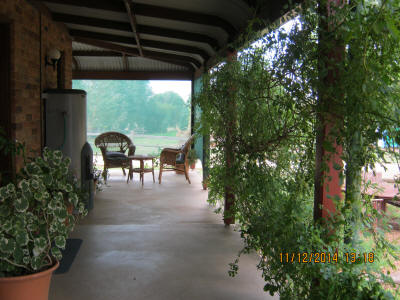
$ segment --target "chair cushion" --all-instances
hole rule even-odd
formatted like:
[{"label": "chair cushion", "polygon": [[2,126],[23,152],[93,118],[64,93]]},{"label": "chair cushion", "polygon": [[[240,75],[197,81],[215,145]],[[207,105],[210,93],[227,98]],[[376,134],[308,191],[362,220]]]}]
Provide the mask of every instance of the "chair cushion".
[{"label": "chair cushion", "polygon": [[183,153],[179,153],[176,158],[176,164],[184,164],[185,162],[185,155]]},{"label": "chair cushion", "polygon": [[106,154],[106,158],[112,160],[126,160],[127,158],[127,156],[123,153],[119,152],[107,151]]}]

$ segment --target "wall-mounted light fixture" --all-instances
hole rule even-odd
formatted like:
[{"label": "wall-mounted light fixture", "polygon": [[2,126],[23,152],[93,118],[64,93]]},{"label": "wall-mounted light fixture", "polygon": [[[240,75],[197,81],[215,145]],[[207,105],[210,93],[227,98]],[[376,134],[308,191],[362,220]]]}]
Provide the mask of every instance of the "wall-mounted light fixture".
[{"label": "wall-mounted light fixture", "polygon": [[53,70],[57,69],[56,68],[56,65],[59,60],[61,57],[61,53],[58,49],[54,48],[50,49],[45,57],[45,64],[46,66],[49,65],[53,66]]}]

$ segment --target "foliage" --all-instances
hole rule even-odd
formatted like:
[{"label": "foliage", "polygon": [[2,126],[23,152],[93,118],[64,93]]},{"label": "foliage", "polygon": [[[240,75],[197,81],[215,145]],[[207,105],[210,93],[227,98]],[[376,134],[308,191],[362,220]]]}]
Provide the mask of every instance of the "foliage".
[{"label": "foliage", "polygon": [[196,150],[194,149],[189,149],[188,154],[188,159],[189,165],[191,165],[195,163],[196,163],[197,157],[198,159],[196,152]]},{"label": "foliage", "polygon": [[99,81],[77,80],[73,84],[74,88],[86,90],[88,94],[87,98],[88,122],[87,126],[89,132],[93,132],[116,131],[128,134],[132,131],[143,133],[143,129],[148,134],[157,134],[161,133],[166,134],[169,127],[174,128],[184,129],[188,127],[190,116],[189,107],[179,95],[173,92],[167,92],[160,94],[153,94],[148,81],[143,81],[103,80]]},{"label": "foliage", "polygon": [[[391,279],[380,271],[382,261],[392,266],[391,261],[398,250],[384,239],[384,227],[377,229],[373,225],[378,215],[372,204],[372,196],[361,192],[361,168],[367,169],[385,161],[385,154],[378,146],[378,139],[400,141],[398,130],[400,102],[398,87],[399,77],[399,3],[392,1],[373,2],[365,1],[352,1],[350,6],[331,7],[334,12],[329,15],[317,11],[317,1],[311,1],[298,8],[299,20],[290,31],[280,28],[263,37],[258,43],[249,46],[234,59],[220,64],[204,77],[202,90],[195,100],[202,112],[198,128],[202,133],[212,135],[216,145],[211,150],[211,161],[209,183],[209,202],[216,203],[222,201],[228,190],[235,195],[235,203],[231,210],[239,222],[241,235],[245,242],[243,253],[255,251],[260,254],[259,268],[265,280],[265,290],[273,294],[278,292],[282,299],[393,299],[392,294],[382,288],[381,281],[391,284]],[[319,121],[335,120],[323,146],[326,153],[335,152],[334,142],[343,148],[342,158],[346,167],[341,176],[346,182],[346,193],[344,201],[336,201],[338,213],[325,220],[313,220],[316,143]],[[338,261],[329,263],[309,263],[283,262],[281,254],[296,255],[304,253],[338,254]],[[346,260],[346,254],[374,253],[374,263]],[[236,275],[238,268],[236,260],[231,266],[230,275]],[[328,172],[329,155],[321,168]],[[361,241],[367,237],[373,240],[370,246]],[[397,153],[390,150],[389,156],[398,157]],[[322,8],[328,4],[321,0]]]},{"label": "foliage", "polygon": [[108,170],[107,171],[106,175],[105,173],[106,178],[104,178],[103,170],[101,170],[98,166],[97,157],[97,153],[94,157],[93,166],[93,177],[95,184],[96,191],[102,191],[104,185],[106,185],[106,180],[104,179],[108,179],[109,175]]},{"label": "foliage", "polygon": [[9,184],[0,188],[0,277],[15,276],[29,274],[41,271],[53,265],[56,260],[60,260],[62,256],[60,249],[65,249],[66,239],[77,221],[78,217],[68,213],[67,207],[71,206],[79,211],[79,215],[85,215],[84,200],[85,195],[78,187],[76,179],[69,174],[70,158],[63,158],[61,151],[51,151],[45,147],[43,157],[39,157],[25,165],[20,174],[18,184]]},{"label": "foliage", "polygon": [[[21,155],[23,158],[25,163],[26,160],[25,155],[25,144],[18,141],[12,142],[11,143],[9,139],[6,135],[5,131],[1,126],[0,128],[0,155],[5,156],[11,155],[13,157],[17,155]],[[3,184],[11,182],[13,180],[12,175],[13,174],[8,174],[9,170],[4,170],[4,168],[0,169],[0,183]]]}]

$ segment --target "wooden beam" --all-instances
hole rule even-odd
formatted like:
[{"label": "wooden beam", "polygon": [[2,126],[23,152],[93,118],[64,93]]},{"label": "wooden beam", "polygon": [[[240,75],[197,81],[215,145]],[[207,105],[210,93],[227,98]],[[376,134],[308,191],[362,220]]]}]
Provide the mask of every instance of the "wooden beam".
[{"label": "wooden beam", "polygon": [[[149,47],[162,50],[167,50],[186,53],[199,55],[205,60],[209,59],[209,55],[202,49],[195,47],[178,44],[169,43],[142,39],[140,44],[144,47]],[[72,37],[78,37],[87,38],[106,41],[113,42],[122,43],[130,45],[137,46],[137,44],[134,38],[123,36],[107,34],[95,32],[71,29],[69,32]]]},{"label": "wooden beam", "polygon": [[[171,8],[164,7],[140,3],[134,3],[136,15],[179,21],[205,25],[222,28],[228,35],[231,39],[237,35],[237,31],[231,23],[217,16]],[[118,12],[125,12],[125,8],[122,1],[92,0],[46,0],[42,2],[53,3],[57,3],[67,5],[97,9],[108,10]]]},{"label": "wooden beam", "polygon": [[129,71],[129,62],[127,56],[128,55],[123,54],[122,59],[123,59],[124,69],[125,72]]},{"label": "wooden beam", "polygon": [[237,34],[237,30],[232,26],[232,24],[221,18],[217,16],[194,12],[176,9],[152,5],[141,3],[135,3],[135,9],[136,15],[139,15],[157,18],[186,22],[199,24],[222,28],[228,35],[228,36],[233,37]]},{"label": "wooden beam", "polygon": [[95,32],[80,30],[70,29],[69,32],[72,37],[87,38],[105,41],[112,42],[122,43],[134,46],[136,46],[136,42],[134,38],[132,37],[108,34]]},{"label": "wooden beam", "polygon": [[123,2],[119,1],[97,0],[42,0],[42,2],[63,4],[64,5],[70,5],[79,7],[83,7],[95,9],[99,9],[112,11],[117,12],[125,12],[125,8]]},{"label": "wooden beam", "polygon": [[142,44],[145,48],[146,47],[154,48],[162,50],[168,50],[194,54],[201,56],[203,60],[207,61],[210,57],[207,52],[202,49],[196,47],[184,45],[182,44],[176,44],[170,43],[151,40],[148,40],[142,39]]},{"label": "wooden beam", "polygon": [[115,51],[120,53],[127,54],[134,56],[139,56],[139,53],[137,49],[131,47],[123,46],[108,42],[91,38],[87,38],[76,36],[75,35],[74,40],[74,41],[78,42],[109,50]]},{"label": "wooden beam", "polygon": [[73,71],[72,75],[73,79],[79,79],[102,80],[191,80],[193,73],[191,72],[152,72],[148,71],[134,72],[112,72],[90,71]]},{"label": "wooden beam", "polygon": [[72,56],[72,60],[74,65],[75,65],[75,70],[78,71],[79,71],[80,67],[79,63],[78,62],[74,56]]},{"label": "wooden beam", "polygon": [[72,54],[75,58],[76,56],[91,57],[120,57],[124,55],[123,53],[115,51],[109,51],[89,50],[74,50],[73,49]]},{"label": "wooden beam", "polygon": [[185,31],[182,31],[165,28],[151,26],[143,25],[138,25],[138,31],[144,34],[159,36],[170,38],[174,38],[179,39],[196,42],[205,43],[210,45],[214,49],[219,46],[218,41],[213,38],[203,34],[194,33]]},{"label": "wooden beam", "polygon": [[[192,57],[188,56],[164,53],[153,51],[144,50],[144,55],[148,58],[162,61],[166,61],[175,64],[188,66],[188,64],[192,64],[198,68],[202,65],[197,60]],[[139,56],[139,51],[135,48],[118,45],[111,43],[88,38],[84,38],[74,37],[74,41],[94,46],[121,53],[133,56]],[[82,51],[80,56],[101,56],[103,53],[99,53],[99,55],[94,54],[82,55]],[[92,51],[86,51],[91,53]],[[95,53],[97,52],[93,51]],[[97,51],[98,52],[102,51]]]},{"label": "wooden beam", "polygon": [[112,29],[116,30],[125,31],[131,31],[131,27],[129,23],[125,22],[115,21],[105,19],[86,17],[75,15],[59,13],[53,13],[52,15],[54,21],[66,23],[83,25],[95,27]]},{"label": "wooden beam", "polygon": [[131,29],[134,34],[137,45],[140,55],[141,56],[143,56],[143,52],[141,44],[139,32],[138,34],[137,30],[137,24],[132,5],[132,1],[130,0],[124,0],[125,7],[128,15],[128,18],[130,23]]},{"label": "wooden beam", "polygon": [[[151,35],[164,37],[184,40],[196,42],[209,44],[214,49],[219,46],[218,42],[213,38],[207,35],[190,32],[171,29],[137,24],[137,31],[142,34],[147,34]],[[57,13],[53,13],[53,20],[60,22],[66,23],[83,25],[102,28],[105,28],[123,31],[131,31],[130,24],[126,22],[114,21],[102,19],[97,18],[85,17],[74,15]]]}]

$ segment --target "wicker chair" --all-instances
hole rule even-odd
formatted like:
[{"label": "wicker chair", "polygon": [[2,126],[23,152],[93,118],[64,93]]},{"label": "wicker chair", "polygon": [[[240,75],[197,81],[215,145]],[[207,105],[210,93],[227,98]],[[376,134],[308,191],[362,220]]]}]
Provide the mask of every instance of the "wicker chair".
[{"label": "wicker chair", "polygon": [[172,171],[176,170],[179,171],[184,172],[187,182],[191,183],[189,178],[188,171],[188,152],[192,143],[194,139],[194,133],[185,143],[181,148],[165,148],[161,151],[160,158],[159,182],[161,185],[162,173],[164,171]]},{"label": "wicker chair", "polygon": [[[125,168],[129,169],[130,163],[128,156],[134,155],[136,148],[133,144],[131,140],[126,135],[116,132],[105,132],[96,137],[95,142],[96,147],[100,148],[103,157],[104,163],[103,177],[106,181],[108,169],[113,168],[122,168],[124,176],[126,175]],[[128,152],[126,156],[126,151]]]}]

